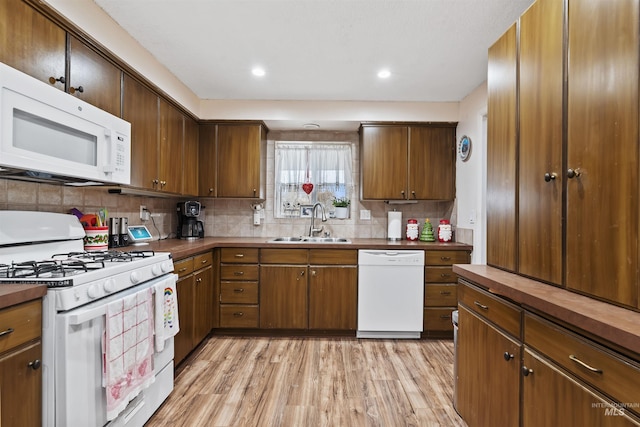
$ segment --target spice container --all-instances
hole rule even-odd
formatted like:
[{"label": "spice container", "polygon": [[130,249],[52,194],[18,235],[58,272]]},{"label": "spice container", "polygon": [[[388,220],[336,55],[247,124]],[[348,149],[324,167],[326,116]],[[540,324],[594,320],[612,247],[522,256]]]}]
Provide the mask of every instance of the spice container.
[{"label": "spice container", "polygon": [[406,239],[410,241],[414,241],[418,240],[418,224],[416,219],[409,219],[407,224],[406,227]]}]

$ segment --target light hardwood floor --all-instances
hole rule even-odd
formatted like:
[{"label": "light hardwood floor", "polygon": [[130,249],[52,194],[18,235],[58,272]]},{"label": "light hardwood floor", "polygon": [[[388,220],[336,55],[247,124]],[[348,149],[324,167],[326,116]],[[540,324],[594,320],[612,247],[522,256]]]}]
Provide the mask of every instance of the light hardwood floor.
[{"label": "light hardwood floor", "polygon": [[174,391],[148,423],[146,427],[183,426],[305,426],[380,426],[389,427],[412,426],[466,426],[452,407],[453,379],[453,342],[449,340],[359,340],[355,338],[281,338],[212,336],[185,363],[176,377]]}]

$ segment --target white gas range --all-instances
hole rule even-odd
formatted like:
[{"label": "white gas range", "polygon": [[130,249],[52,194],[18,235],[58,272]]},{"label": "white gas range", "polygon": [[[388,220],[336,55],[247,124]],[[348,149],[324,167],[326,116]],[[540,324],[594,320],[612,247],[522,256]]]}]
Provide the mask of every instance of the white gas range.
[{"label": "white gas range", "polygon": [[[148,251],[84,251],[84,230],[75,216],[40,212],[0,211],[0,283],[46,284],[49,290],[43,300],[42,368],[43,372],[43,426],[142,426],[173,389],[173,337],[153,347],[152,364],[153,374],[115,406],[117,413],[115,417],[112,403],[107,404],[107,391],[103,359],[107,306],[144,294],[160,295],[157,290],[175,291],[175,278],[171,254]],[[158,299],[153,299],[153,308],[145,313],[152,317]]]}]

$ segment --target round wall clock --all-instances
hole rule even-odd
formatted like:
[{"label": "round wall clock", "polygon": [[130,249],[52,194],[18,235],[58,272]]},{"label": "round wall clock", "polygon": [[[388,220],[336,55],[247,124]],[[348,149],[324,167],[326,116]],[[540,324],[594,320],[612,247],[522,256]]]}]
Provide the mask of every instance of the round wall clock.
[{"label": "round wall clock", "polygon": [[464,135],[465,136],[462,136],[458,144],[458,152],[459,158],[463,161],[467,161],[469,158],[471,153],[472,143],[471,145],[471,140],[468,136]]}]

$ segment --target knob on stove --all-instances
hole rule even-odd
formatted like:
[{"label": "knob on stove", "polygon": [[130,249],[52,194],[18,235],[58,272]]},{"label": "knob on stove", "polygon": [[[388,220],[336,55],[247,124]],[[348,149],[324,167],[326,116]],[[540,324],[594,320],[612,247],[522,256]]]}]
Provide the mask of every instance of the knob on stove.
[{"label": "knob on stove", "polygon": [[161,267],[158,265],[153,265],[151,270],[154,277],[155,276],[159,276],[161,273],[162,275]]},{"label": "knob on stove", "polygon": [[111,279],[107,279],[103,285],[105,292],[110,293],[114,292],[116,289],[116,285],[115,280]]},{"label": "knob on stove", "polygon": [[98,286],[97,284],[93,284],[88,288],[87,293],[88,297],[92,299],[94,299],[98,297],[100,293],[99,290]]},{"label": "knob on stove", "polygon": [[130,279],[132,283],[136,284],[140,281],[140,277],[137,271],[133,271],[130,275]]}]

